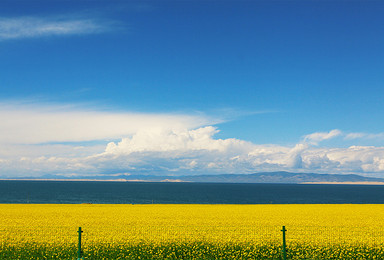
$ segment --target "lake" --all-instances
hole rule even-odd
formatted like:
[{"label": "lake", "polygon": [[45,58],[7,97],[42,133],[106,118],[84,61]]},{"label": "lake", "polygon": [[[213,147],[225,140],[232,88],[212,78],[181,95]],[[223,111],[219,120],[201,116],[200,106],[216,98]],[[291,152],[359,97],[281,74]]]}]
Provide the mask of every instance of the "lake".
[{"label": "lake", "polygon": [[350,203],[357,204],[384,204],[384,185],[338,185],[316,184],[253,184],[203,183],[171,183],[137,182],[79,181],[0,181],[0,203],[78,204],[83,203],[106,204],[225,204],[346,204]]}]

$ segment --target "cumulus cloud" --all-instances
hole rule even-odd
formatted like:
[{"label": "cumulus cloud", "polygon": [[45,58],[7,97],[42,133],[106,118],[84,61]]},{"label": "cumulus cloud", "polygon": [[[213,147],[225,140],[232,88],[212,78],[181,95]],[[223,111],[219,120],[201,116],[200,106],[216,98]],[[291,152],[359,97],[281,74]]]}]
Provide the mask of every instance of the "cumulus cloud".
[{"label": "cumulus cloud", "polygon": [[327,132],[316,132],[302,137],[301,142],[290,146],[267,144],[257,144],[234,138],[219,139],[215,137],[219,130],[215,124],[221,120],[213,120],[208,117],[183,114],[148,114],[105,112],[73,106],[40,106],[5,104],[0,104],[0,176],[6,177],[19,176],[40,176],[45,174],[72,175],[88,175],[125,173],[134,174],[155,174],[168,175],[230,173],[251,173],[263,171],[281,171],[331,173],[352,173],[384,175],[384,147],[368,146],[330,147],[321,147],[321,142],[332,138],[349,136],[338,129]]},{"label": "cumulus cloud", "polygon": [[123,138],[120,142],[116,144],[112,142],[108,144],[105,151],[106,153],[121,154],[129,154],[135,152],[172,152],[176,151],[179,152],[202,151],[200,150],[208,151],[227,152],[230,148],[232,151],[237,150],[243,150],[252,146],[251,144],[241,140],[235,139],[214,139],[213,135],[217,133],[217,129],[211,126],[207,126],[193,130],[183,129],[166,129],[162,128],[149,130],[144,130],[140,131],[130,138]]},{"label": "cumulus cloud", "polygon": [[286,165],[291,168],[294,168],[299,169],[303,168],[303,161],[302,154],[308,147],[308,145],[304,144],[298,144],[288,152],[287,155]]},{"label": "cumulus cloud", "polygon": [[6,40],[24,38],[31,38],[57,35],[62,36],[66,35],[87,34],[99,33],[108,30],[109,26],[105,23],[103,23],[94,19],[80,19],[64,17],[45,18],[35,17],[22,17],[8,18],[0,17],[0,40]]},{"label": "cumulus cloud", "polygon": [[178,175],[185,174],[230,173],[250,173],[262,171],[278,171],[282,170],[300,172],[335,173],[375,173],[379,174],[384,173],[384,147],[364,146],[352,146],[344,148],[328,148],[313,146],[307,143],[299,143],[292,147],[273,145],[258,145],[238,139],[216,139],[217,128],[210,126],[191,129],[180,130],[160,129],[140,131],[128,138],[124,138],[119,142],[110,142],[103,151],[86,156],[53,156],[25,157],[6,160],[0,160],[0,171],[11,170],[17,174],[24,174],[28,171],[28,176],[38,175],[44,173],[67,174],[112,174],[116,173]]},{"label": "cumulus cloud", "polygon": [[379,173],[384,172],[384,147],[362,146],[353,146],[345,148],[323,148],[306,143],[299,143],[292,147],[275,145],[258,145],[238,139],[214,139],[218,129],[210,126],[190,130],[186,129],[177,131],[169,130],[147,132],[139,132],[129,138],[125,138],[117,143],[112,142],[108,144],[104,152],[87,158],[88,162],[96,168],[105,172],[112,171],[153,174],[194,174],[217,173],[251,173],[261,171],[275,171],[280,170],[325,173]]}]

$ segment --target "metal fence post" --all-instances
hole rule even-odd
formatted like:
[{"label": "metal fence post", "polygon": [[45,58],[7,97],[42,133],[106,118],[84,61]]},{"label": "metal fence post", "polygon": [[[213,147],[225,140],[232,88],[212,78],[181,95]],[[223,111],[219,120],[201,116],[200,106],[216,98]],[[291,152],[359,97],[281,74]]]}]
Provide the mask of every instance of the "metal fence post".
[{"label": "metal fence post", "polygon": [[283,260],[286,260],[287,259],[286,252],[286,233],[287,229],[286,231],[285,226],[283,226],[281,231],[283,232],[283,253],[282,251],[283,255]]},{"label": "metal fence post", "polygon": [[83,231],[82,232],[81,228],[80,226],[77,232],[78,232],[78,256],[77,260],[82,260],[85,258],[82,258],[81,242],[81,235]]}]

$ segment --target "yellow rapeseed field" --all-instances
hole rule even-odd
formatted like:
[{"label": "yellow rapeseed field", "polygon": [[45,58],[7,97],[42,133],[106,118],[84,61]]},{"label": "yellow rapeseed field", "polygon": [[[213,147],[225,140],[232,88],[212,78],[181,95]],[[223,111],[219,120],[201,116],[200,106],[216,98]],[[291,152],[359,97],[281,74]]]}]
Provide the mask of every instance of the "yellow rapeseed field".
[{"label": "yellow rapeseed field", "polygon": [[315,259],[346,259],[366,259],[369,252],[371,259],[380,259],[384,242],[384,205],[155,205],[97,205],[93,204],[75,205],[40,205],[2,204],[0,208],[0,227],[1,259],[14,259],[15,253],[10,253],[11,247],[14,252],[19,248],[19,255],[27,254],[30,259],[66,259],[59,250],[64,251],[67,258],[74,260],[76,253],[78,226],[83,228],[83,246],[86,259],[228,259],[234,255],[234,259],[262,259],[256,256],[264,253],[264,259],[275,259],[280,256],[282,235],[281,228],[285,225],[289,259],[305,259],[309,256]]}]

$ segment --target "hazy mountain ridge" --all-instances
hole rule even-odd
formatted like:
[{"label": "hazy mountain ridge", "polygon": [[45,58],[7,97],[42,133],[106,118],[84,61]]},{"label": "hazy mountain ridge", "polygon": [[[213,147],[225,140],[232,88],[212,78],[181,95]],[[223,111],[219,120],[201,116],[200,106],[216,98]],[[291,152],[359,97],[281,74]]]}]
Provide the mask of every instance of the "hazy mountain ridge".
[{"label": "hazy mountain ridge", "polygon": [[245,174],[231,174],[211,175],[189,176],[183,176],[177,179],[188,181],[201,182],[217,182],[240,183],[292,183],[315,182],[384,182],[384,179],[380,178],[373,178],[356,175],[352,174],[344,175],[326,174],[304,173],[276,172],[261,172],[263,173]]},{"label": "hazy mountain ridge", "polygon": [[249,174],[225,174],[213,175],[171,176],[139,175],[95,176],[87,176],[65,177],[54,175],[46,175],[40,178],[19,178],[24,179],[36,180],[40,179],[49,180],[94,180],[137,181],[160,182],[206,182],[210,183],[214,182],[219,183],[318,183],[331,182],[335,183],[342,182],[356,183],[363,182],[384,182],[384,178],[380,178],[366,177],[354,174],[348,174],[344,175],[338,174],[328,174],[306,173],[295,173],[281,171],[277,172],[264,172]]}]

